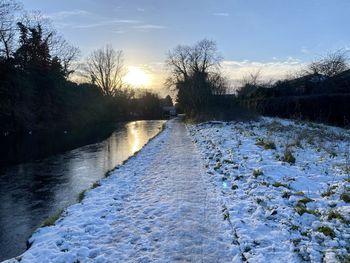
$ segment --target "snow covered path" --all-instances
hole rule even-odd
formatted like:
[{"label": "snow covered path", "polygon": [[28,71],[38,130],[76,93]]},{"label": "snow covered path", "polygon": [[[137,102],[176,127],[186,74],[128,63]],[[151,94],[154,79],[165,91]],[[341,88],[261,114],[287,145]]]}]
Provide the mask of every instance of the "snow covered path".
[{"label": "snow covered path", "polygon": [[33,246],[21,256],[21,262],[89,262],[230,262],[238,254],[237,249],[232,243],[232,233],[227,221],[223,220],[221,194],[209,180],[198,152],[191,140],[183,123],[178,120],[168,121],[168,128],[160,135],[149,143],[140,153],[118,169],[109,177],[101,181],[100,186],[88,192],[82,203],[71,206],[65,212],[64,217],[53,226],[39,229],[31,239]]}]

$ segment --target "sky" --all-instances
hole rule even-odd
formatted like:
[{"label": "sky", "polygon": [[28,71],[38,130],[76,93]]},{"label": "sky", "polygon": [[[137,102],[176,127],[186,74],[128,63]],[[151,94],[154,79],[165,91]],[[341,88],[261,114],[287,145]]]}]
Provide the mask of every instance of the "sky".
[{"label": "sky", "polygon": [[350,50],[350,32],[347,27],[350,23],[350,0],[191,0],[61,0],[57,1],[45,0],[23,0],[24,8],[28,10],[38,10],[52,19],[56,27],[70,43],[81,49],[81,60],[92,51],[107,44],[124,51],[127,66],[136,67],[147,73],[151,79],[149,86],[159,90],[163,85],[165,76],[164,62],[167,52],[180,44],[192,44],[204,38],[215,40],[223,59],[223,72],[228,78],[237,81],[250,72],[261,70],[261,75],[265,78],[278,78],[296,70],[313,60],[331,51],[342,49]]}]

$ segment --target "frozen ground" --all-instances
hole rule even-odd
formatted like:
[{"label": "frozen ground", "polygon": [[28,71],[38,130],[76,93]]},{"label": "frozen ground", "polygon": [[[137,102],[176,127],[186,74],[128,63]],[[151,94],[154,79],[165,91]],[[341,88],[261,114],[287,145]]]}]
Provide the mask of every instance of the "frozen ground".
[{"label": "frozen ground", "polygon": [[221,190],[209,181],[212,179],[205,171],[201,158],[183,124],[179,120],[167,122],[168,127],[165,131],[143,148],[139,154],[115,171],[107,178],[100,181],[98,187],[87,192],[83,201],[68,208],[54,226],[41,228],[31,237],[32,247],[17,259],[23,262],[164,262],[223,262],[240,261],[241,256],[238,244],[233,242],[232,229],[228,221],[224,220]]},{"label": "frozen ground", "polygon": [[236,123],[212,122],[196,125],[189,125],[189,129],[194,141],[201,152],[207,168],[207,176],[216,184],[216,188],[221,190],[224,202],[224,218],[233,226],[232,238],[243,253],[243,261],[251,262],[350,262],[350,246],[350,131],[338,128],[263,117],[260,121],[245,123]]}]

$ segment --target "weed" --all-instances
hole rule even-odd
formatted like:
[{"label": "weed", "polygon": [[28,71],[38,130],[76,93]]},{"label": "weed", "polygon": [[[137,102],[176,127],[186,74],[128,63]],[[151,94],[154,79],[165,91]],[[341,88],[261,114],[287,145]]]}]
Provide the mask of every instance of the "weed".
[{"label": "weed", "polygon": [[284,191],[282,195],[282,198],[286,198],[287,199],[291,196],[291,192]]},{"label": "weed", "polygon": [[291,240],[294,246],[298,246],[300,244],[301,240],[300,238],[296,238],[298,239],[293,239]]},{"label": "weed", "polygon": [[284,153],[283,160],[283,161],[288,163],[291,164],[295,164],[296,160],[291,151],[287,148],[286,149]]},{"label": "weed", "polygon": [[326,189],[328,190],[324,192],[320,195],[323,197],[329,197],[334,194],[336,193],[330,188],[328,189]]},{"label": "weed", "polygon": [[347,221],[342,214],[341,215],[338,211],[334,210],[331,210],[328,214],[328,220],[337,219],[343,222],[346,222]]},{"label": "weed", "polygon": [[228,213],[227,207],[224,206],[222,210],[223,214],[223,219],[225,220],[229,220],[230,216],[229,215],[229,211]]},{"label": "weed", "polygon": [[331,152],[330,154],[330,158],[334,158],[337,157],[337,153],[335,152]]},{"label": "weed", "polygon": [[317,231],[322,233],[326,236],[328,236],[332,238],[332,239],[336,237],[336,235],[334,231],[334,230],[327,226],[322,226],[318,228]]},{"label": "weed", "polygon": [[87,190],[84,190],[80,192],[78,196],[78,201],[79,203],[82,202],[83,198],[84,200],[85,194]]},{"label": "weed", "polygon": [[300,233],[302,236],[308,236],[308,232],[304,231]]},{"label": "weed", "polygon": [[296,139],[295,141],[287,145],[287,147],[297,147],[303,149],[303,145],[302,147],[301,142],[299,139]]},{"label": "weed", "polygon": [[259,204],[259,205],[263,203],[263,199],[259,198],[256,199],[257,204]]},{"label": "weed", "polygon": [[243,178],[243,176],[239,175],[234,178],[235,181],[239,180]]},{"label": "weed", "polygon": [[255,177],[259,177],[257,176],[263,175],[263,172],[259,169],[255,170],[253,170],[253,176]]},{"label": "weed", "polygon": [[347,193],[344,192],[340,195],[340,199],[347,203],[350,203],[350,195]]},{"label": "weed", "polygon": [[91,188],[92,189],[96,188],[102,185],[98,182],[94,182],[94,183]]},{"label": "weed", "polygon": [[260,183],[263,187],[264,186],[268,187],[271,185],[269,184],[271,183],[264,181]]},{"label": "weed", "polygon": [[62,216],[63,212],[63,210],[61,210],[57,212],[45,220],[43,222],[41,226],[44,227],[50,226],[55,224],[56,221]]},{"label": "weed", "polygon": [[256,143],[256,145],[263,147],[266,150],[270,149],[275,150],[276,148],[276,146],[274,142],[270,141],[269,141],[262,139],[259,138]]},{"label": "weed", "polygon": [[219,170],[221,168],[222,164],[219,162],[217,162],[214,168],[214,170]]},{"label": "weed", "polygon": [[295,231],[299,230],[299,226],[293,224],[291,227],[291,230]]},{"label": "weed", "polygon": [[310,202],[311,202],[315,201],[314,200],[307,197],[305,197],[301,199],[297,202],[305,205]]},{"label": "weed", "polygon": [[272,186],[277,187],[282,187],[289,188],[289,186],[280,182],[274,182],[272,185]]},{"label": "weed", "polygon": [[297,203],[296,207],[295,205],[295,210],[300,216],[304,214],[305,213],[311,214],[316,216],[320,215],[318,211],[316,210],[307,209],[306,206],[300,203]]}]

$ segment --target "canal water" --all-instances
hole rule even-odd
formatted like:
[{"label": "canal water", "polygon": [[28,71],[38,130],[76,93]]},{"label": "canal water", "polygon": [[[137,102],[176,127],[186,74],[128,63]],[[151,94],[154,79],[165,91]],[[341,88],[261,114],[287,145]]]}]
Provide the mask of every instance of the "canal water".
[{"label": "canal water", "polygon": [[[47,217],[68,206],[77,202],[77,197],[81,191],[90,187],[96,181],[104,177],[105,173],[118,165],[143,147],[148,140],[160,132],[164,121],[137,121],[119,124],[108,138],[102,141],[84,146],[45,158],[14,165],[0,166],[0,261],[19,255],[25,251],[27,239],[41,224]],[[27,143],[26,147],[38,147],[38,145],[31,145]],[[53,136],[51,140],[59,140]],[[45,144],[40,146],[45,148]]]}]

